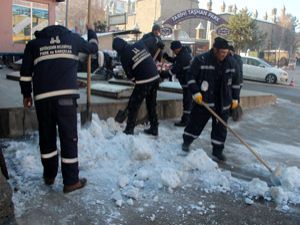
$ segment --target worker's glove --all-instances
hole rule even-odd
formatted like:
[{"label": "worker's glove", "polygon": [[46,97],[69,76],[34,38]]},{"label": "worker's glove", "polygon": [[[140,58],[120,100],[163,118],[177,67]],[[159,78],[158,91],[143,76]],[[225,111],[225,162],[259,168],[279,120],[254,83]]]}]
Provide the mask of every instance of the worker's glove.
[{"label": "worker's glove", "polygon": [[166,59],[170,57],[166,52],[163,54],[163,58]]},{"label": "worker's glove", "polygon": [[165,45],[164,44],[162,41],[159,41],[157,44],[158,48],[163,49]]},{"label": "worker's glove", "polygon": [[231,109],[236,109],[238,106],[238,100],[232,100],[231,107]]},{"label": "worker's glove", "polygon": [[199,92],[197,92],[197,93],[193,95],[193,99],[197,104],[201,105],[202,103],[202,94]]}]

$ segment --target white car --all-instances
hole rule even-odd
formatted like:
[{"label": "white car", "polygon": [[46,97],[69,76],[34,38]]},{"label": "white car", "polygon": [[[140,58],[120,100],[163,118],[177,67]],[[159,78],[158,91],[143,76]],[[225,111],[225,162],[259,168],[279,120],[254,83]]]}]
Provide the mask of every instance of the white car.
[{"label": "white car", "polygon": [[243,66],[243,77],[246,79],[264,81],[267,83],[286,83],[288,80],[288,73],[285,71],[279,68],[274,67],[269,64],[261,59],[254,57],[246,56],[242,56]]}]

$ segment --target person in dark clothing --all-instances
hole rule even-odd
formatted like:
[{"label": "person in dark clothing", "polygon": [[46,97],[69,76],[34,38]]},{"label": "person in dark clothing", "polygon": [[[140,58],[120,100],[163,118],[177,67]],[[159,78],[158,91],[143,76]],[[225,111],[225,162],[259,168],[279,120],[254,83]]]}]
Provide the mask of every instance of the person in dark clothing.
[{"label": "person in dark clothing", "polygon": [[[157,61],[161,62],[162,53],[161,51],[164,47],[164,45],[161,39],[160,34],[160,27],[158,24],[154,24],[152,28],[152,31],[144,35],[143,36],[141,40],[144,41],[145,44],[149,52],[156,62]],[[160,51],[158,55],[157,54],[158,51]],[[155,57],[154,59],[155,55],[157,55],[156,58]]]},{"label": "person in dark clothing", "polygon": [[[238,95],[240,87],[239,78],[236,73],[234,63],[228,55],[228,43],[224,38],[217,37],[211,50],[203,54],[196,56],[193,61],[190,69],[188,72],[188,84],[193,96],[194,103],[191,111],[190,120],[184,131],[183,138],[182,150],[189,153],[190,145],[201,133],[211,116],[208,110],[201,104],[204,103],[213,109],[223,120],[227,122],[230,108],[236,108],[238,105]],[[225,161],[226,159],[223,153],[224,145],[226,139],[227,131],[226,127],[219,122],[216,118],[212,117],[212,122],[211,141],[213,148],[212,154],[215,159],[221,161]]]},{"label": "person in dark clothing", "polygon": [[161,75],[162,78],[166,78],[174,76],[177,78],[182,88],[183,92],[183,113],[180,121],[177,122],[173,125],[178,126],[186,126],[188,122],[189,119],[192,102],[192,95],[189,89],[188,90],[187,79],[187,72],[190,67],[190,63],[192,59],[192,57],[186,47],[182,46],[181,42],[179,41],[172,41],[170,47],[173,52],[176,56],[175,58],[171,57],[166,53],[163,54],[163,58],[172,63],[173,63],[173,65],[171,69],[163,72]]},{"label": "person in dark clothing", "polygon": [[[236,73],[238,74],[240,82],[240,90],[241,92],[241,90],[243,86],[243,63],[242,59],[240,55],[236,54],[234,47],[231,45],[229,45],[230,54],[236,62],[237,68],[235,69],[237,69]],[[240,104],[240,93],[239,92],[238,100]]]},{"label": "person in dark clothing", "polygon": [[230,55],[232,59],[234,62],[237,75],[238,74],[240,82],[240,89],[238,95],[238,100],[239,104],[237,108],[235,109],[231,109],[230,112],[230,116],[231,116],[233,121],[237,121],[241,119],[243,112],[243,111],[240,104],[240,94],[243,84],[243,62],[241,56],[235,53],[235,50],[233,46],[231,44],[229,47],[229,57]]},{"label": "person in dark clothing", "polygon": [[150,128],[143,131],[149,135],[158,136],[158,122],[156,110],[156,104],[157,92],[160,78],[154,61],[147,49],[143,41],[139,41],[134,44],[130,45],[127,42],[120,38],[115,38],[113,41],[113,49],[116,50],[120,58],[122,66],[126,74],[128,79],[132,80],[135,84],[134,89],[128,103],[128,113],[127,124],[124,133],[130,135],[134,134],[134,129],[139,109],[141,105],[143,100],[146,99],[146,105],[149,119],[150,123]]},{"label": "person in dark clothing", "polygon": [[90,25],[87,25],[88,33],[88,42],[86,41],[77,34],[73,33],[65,27],[57,25],[53,25],[47,27],[42,30],[35,33],[36,39],[29,41],[25,49],[24,56],[20,72],[20,84],[24,107],[31,107],[33,102],[32,95],[32,87],[36,112],[39,125],[39,141],[42,165],[44,169],[43,174],[44,181],[46,185],[52,185],[55,181],[58,170],[58,152],[56,142],[57,133],[56,126],[58,127],[61,149],[61,167],[64,186],[63,191],[66,193],[84,187],[87,181],[85,178],[79,179],[78,156],[77,114],[76,110],[77,106],[76,100],[79,96],[77,84],[77,72],[78,56],[79,52],[91,54],[97,53],[98,49],[98,42],[96,34],[92,29]]}]

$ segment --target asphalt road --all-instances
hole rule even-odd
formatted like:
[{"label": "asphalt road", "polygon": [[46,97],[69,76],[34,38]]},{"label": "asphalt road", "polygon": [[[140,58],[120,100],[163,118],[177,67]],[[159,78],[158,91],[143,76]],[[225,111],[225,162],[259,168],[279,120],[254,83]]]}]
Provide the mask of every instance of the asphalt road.
[{"label": "asphalt road", "polygon": [[[248,90],[264,92],[271,93],[275,94],[278,98],[289,100],[295,103],[300,104],[300,66],[297,66],[295,70],[292,70],[288,71],[289,75],[289,80],[288,84],[285,85],[281,84],[268,84],[261,82],[252,81],[246,80],[244,82],[244,88]],[[289,86],[290,82],[294,77],[295,87]]]}]

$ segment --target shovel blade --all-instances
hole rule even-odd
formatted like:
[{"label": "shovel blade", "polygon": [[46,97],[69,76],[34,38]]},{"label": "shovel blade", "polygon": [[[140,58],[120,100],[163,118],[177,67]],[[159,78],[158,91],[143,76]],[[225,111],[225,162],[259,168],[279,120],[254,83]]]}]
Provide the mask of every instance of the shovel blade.
[{"label": "shovel blade", "polygon": [[85,110],[86,111],[82,111],[80,115],[81,121],[81,126],[82,128],[86,128],[90,126],[92,119],[92,112]]},{"label": "shovel blade", "polygon": [[279,165],[277,165],[274,171],[271,172],[271,174],[270,179],[274,186],[281,186],[281,183],[280,179],[282,172],[282,167]]},{"label": "shovel blade", "polygon": [[270,179],[273,185],[276,186],[281,186],[281,182],[279,178],[273,173],[272,173],[270,177]]},{"label": "shovel blade", "polygon": [[231,114],[233,121],[237,121],[241,120],[243,113],[243,111],[240,105],[239,104],[237,108],[232,110],[231,113]]},{"label": "shovel blade", "polygon": [[115,117],[115,121],[119,123],[122,123],[126,120],[127,116],[127,110],[119,110]]}]

